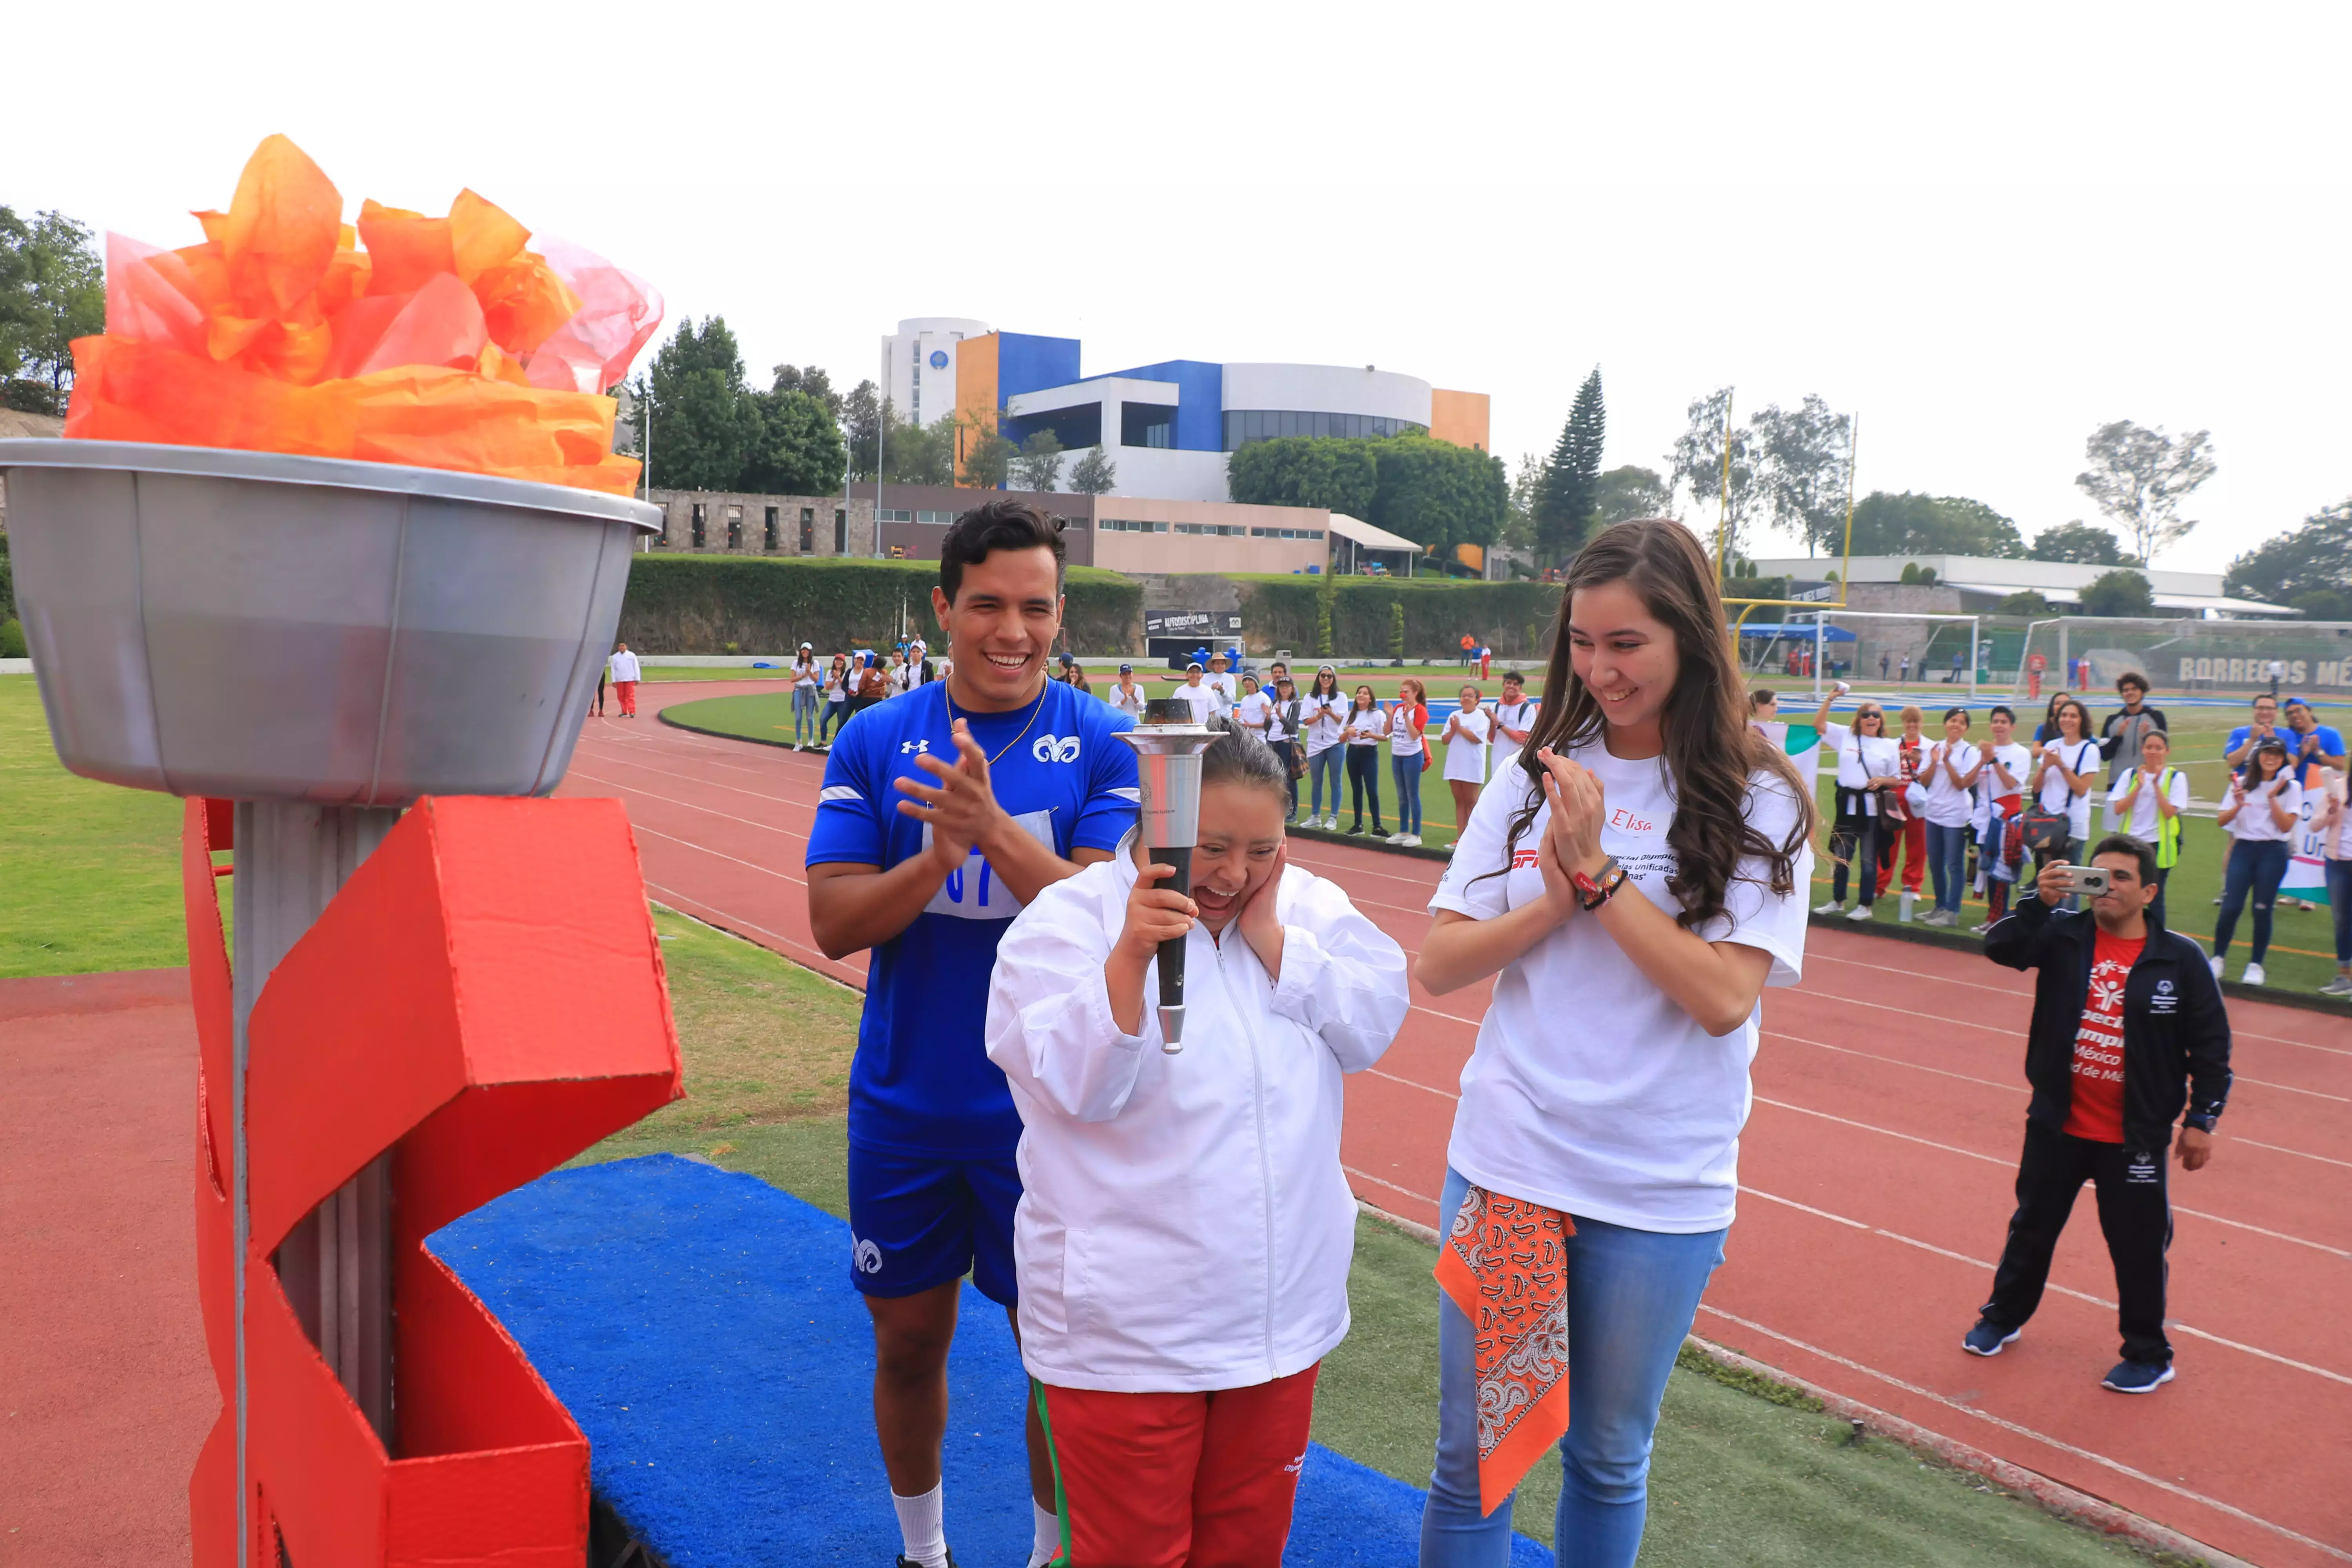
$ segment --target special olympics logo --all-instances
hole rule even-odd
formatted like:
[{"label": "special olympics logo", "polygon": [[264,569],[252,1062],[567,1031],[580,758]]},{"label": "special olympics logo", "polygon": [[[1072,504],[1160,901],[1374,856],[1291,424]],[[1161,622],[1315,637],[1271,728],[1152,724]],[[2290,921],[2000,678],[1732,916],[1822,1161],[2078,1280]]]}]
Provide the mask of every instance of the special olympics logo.
[{"label": "special olympics logo", "polygon": [[878,1274],[882,1267],[882,1258],[878,1247],[870,1239],[857,1239],[853,1237],[853,1265],[859,1272],[868,1275]]},{"label": "special olympics logo", "polygon": [[1078,736],[1059,737],[1050,734],[1041,735],[1032,745],[1032,754],[1037,761],[1052,763],[1067,763],[1076,761],[1081,753],[1081,741]]}]

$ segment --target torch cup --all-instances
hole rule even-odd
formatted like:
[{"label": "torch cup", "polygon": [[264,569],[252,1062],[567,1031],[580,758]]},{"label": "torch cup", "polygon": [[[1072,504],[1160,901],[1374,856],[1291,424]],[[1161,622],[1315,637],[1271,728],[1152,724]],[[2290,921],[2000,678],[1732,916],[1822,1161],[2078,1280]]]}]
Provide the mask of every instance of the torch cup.
[{"label": "torch cup", "polygon": [[[1139,830],[1152,863],[1174,867],[1174,874],[1162,885],[1189,897],[1192,850],[1197,842],[1202,752],[1223,733],[1197,722],[1190,706],[1180,699],[1148,700],[1143,718],[1136,727],[1118,737],[1138,752],[1141,800]],[[1166,1054],[1181,1053],[1184,1013],[1185,940],[1162,942],[1157,954],[1160,997],[1158,1010]]]}]

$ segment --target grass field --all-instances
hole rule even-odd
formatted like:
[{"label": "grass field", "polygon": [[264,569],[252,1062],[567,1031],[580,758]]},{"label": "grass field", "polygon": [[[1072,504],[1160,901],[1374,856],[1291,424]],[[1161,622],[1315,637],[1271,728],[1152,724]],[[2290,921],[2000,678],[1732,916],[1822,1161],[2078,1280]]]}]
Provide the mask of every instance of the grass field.
[{"label": "grass field", "polygon": [[[1872,1568],[1894,1563],[1955,1568],[2039,1568],[2152,1560],[1880,1438],[1853,1443],[1850,1427],[1777,1388],[1755,1389],[1689,1355],[1672,1378],[1657,1440],[1645,1564]],[[857,1020],[857,994],[749,944],[665,910],[656,913],[691,1097],[595,1147],[581,1163],[659,1152],[697,1154],[762,1178],[837,1215],[846,1215],[845,1121],[839,1111]],[[1318,1385],[1315,1436],[1328,1446],[1413,1485],[1425,1485],[1434,1440],[1435,1342],[1432,1247],[1389,1226],[1367,1218],[1359,1222],[1349,1339],[1327,1360]],[[1523,1488],[1517,1524],[1549,1542],[1559,1471],[1547,1460]]]}]

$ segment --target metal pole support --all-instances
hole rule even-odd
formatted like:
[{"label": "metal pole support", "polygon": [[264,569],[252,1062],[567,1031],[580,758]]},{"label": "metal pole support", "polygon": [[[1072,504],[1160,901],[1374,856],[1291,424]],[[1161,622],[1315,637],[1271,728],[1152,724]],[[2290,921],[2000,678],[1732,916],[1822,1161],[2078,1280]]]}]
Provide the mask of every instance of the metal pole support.
[{"label": "metal pole support", "polygon": [[[399,819],[399,809],[241,801],[236,805],[234,902],[233,1196],[238,1559],[241,1568],[252,1568],[251,1490],[247,1467],[247,1258],[250,1224],[246,1096],[248,1019],[272,972]],[[278,1252],[280,1277],[300,1321],[389,1450],[393,1441],[389,1173],[387,1157],[379,1157],[297,1226]]]}]

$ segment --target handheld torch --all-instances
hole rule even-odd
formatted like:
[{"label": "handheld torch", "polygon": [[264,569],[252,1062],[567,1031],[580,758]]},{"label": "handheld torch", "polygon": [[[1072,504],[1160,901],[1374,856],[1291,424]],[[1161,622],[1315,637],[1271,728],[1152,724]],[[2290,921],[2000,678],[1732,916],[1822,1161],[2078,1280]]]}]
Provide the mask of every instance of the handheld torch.
[{"label": "handheld torch", "polygon": [[[1202,752],[1223,733],[1197,722],[1190,705],[1179,698],[1147,700],[1144,715],[1136,727],[1118,736],[1138,752],[1141,799],[1139,831],[1152,863],[1174,867],[1174,873],[1160,885],[1189,897],[1192,850],[1197,842]],[[1185,941],[1181,938],[1160,942],[1157,956],[1160,997],[1158,1014],[1163,1034],[1163,1052],[1181,1053],[1184,1012]]]}]

